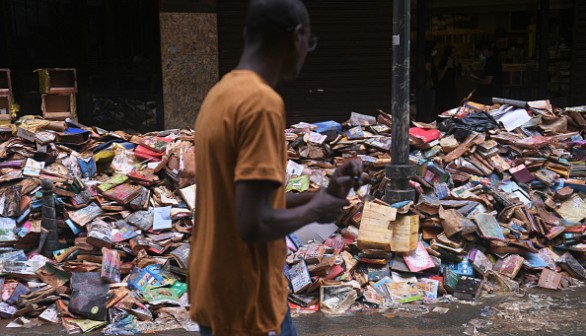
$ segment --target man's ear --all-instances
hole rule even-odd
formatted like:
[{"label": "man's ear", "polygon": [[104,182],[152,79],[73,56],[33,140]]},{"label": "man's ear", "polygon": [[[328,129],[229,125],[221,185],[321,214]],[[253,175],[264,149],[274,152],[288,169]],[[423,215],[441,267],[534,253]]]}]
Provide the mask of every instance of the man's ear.
[{"label": "man's ear", "polygon": [[302,40],[302,36],[304,33],[304,29],[303,25],[299,24],[294,28],[293,33],[293,41],[296,47],[298,47]]}]

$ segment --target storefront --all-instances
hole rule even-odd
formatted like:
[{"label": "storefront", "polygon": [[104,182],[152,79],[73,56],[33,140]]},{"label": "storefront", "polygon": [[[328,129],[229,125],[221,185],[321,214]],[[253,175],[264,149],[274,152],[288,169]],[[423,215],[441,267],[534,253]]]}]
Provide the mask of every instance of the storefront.
[{"label": "storefront", "polygon": [[111,129],[124,129],[142,131],[163,127],[159,17],[158,0],[125,0],[121,1],[95,0],[80,1],[74,0],[5,0],[0,3],[0,17],[3,22],[0,26],[0,68],[10,68],[14,99],[21,107],[20,115],[29,114],[41,114],[41,98],[38,75],[33,70],[41,68],[73,68],[77,70],[78,93],[76,99],[78,115],[81,122]]},{"label": "storefront", "polygon": [[[77,108],[80,121],[109,128],[147,130],[191,125],[206,93],[217,80],[236,65],[243,45],[242,35],[247,1],[240,0],[85,0],[5,0],[0,7],[0,36],[0,68],[11,68],[15,101],[21,105],[21,114],[39,114],[41,105],[37,76],[32,70],[47,67],[77,68],[78,80]],[[411,81],[413,111],[422,102],[421,87],[424,83],[425,40],[436,40],[438,52],[433,61],[438,65],[445,45],[454,46],[458,69],[455,100],[460,100],[475,88],[468,76],[483,66],[473,48],[480,41],[489,40],[498,48],[504,71],[504,96],[519,99],[550,99],[558,106],[586,104],[586,2],[577,0],[487,0],[479,3],[462,0],[412,0]],[[306,1],[312,20],[313,32],[320,38],[317,50],[310,54],[299,79],[294,82],[281,83],[277,89],[287,103],[290,122],[332,119],[341,121],[352,111],[376,115],[378,109],[391,112],[392,0],[343,1]]]},{"label": "storefront", "polygon": [[509,1],[492,0],[480,2],[458,1],[434,1],[419,1],[427,4],[425,26],[420,25],[413,28],[416,36],[416,29],[424,29],[428,38],[437,42],[438,54],[437,59],[438,63],[444,48],[449,45],[454,48],[454,54],[458,64],[457,95],[460,100],[475,88],[468,77],[483,66],[474,48],[480,41],[489,41],[495,46],[503,66],[503,97],[526,100],[548,98],[555,104],[561,106],[584,103],[576,92],[586,90],[579,81],[580,74],[584,74],[584,69],[580,67],[584,47],[580,42],[579,30],[583,31],[583,24],[580,18],[584,11],[579,10],[583,5],[580,1],[564,0],[557,1],[543,0]]}]

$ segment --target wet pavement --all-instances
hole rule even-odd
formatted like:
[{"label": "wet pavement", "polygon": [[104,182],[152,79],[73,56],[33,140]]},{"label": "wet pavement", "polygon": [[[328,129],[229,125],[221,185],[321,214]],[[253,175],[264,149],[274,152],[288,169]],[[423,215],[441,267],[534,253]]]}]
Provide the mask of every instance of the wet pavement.
[{"label": "wet pavement", "polygon": [[[463,302],[441,303],[432,305],[412,304],[403,305],[398,309],[391,309],[383,313],[359,313],[341,316],[329,316],[319,313],[294,317],[294,322],[300,335],[331,336],[354,336],[389,335],[398,334],[411,336],[478,335],[509,335],[514,336],[556,334],[574,336],[586,334],[586,316],[583,312],[586,307],[586,288],[575,288],[562,291],[531,290],[523,296],[507,295],[483,297],[474,303]],[[0,335],[68,335],[60,325],[48,325],[27,329],[6,328],[7,320],[1,320],[0,325]],[[155,333],[159,335],[180,336],[198,334],[178,330]],[[433,312],[435,307],[448,308],[447,313]],[[100,332],[93,332],[88,335],[100,335]]]}]

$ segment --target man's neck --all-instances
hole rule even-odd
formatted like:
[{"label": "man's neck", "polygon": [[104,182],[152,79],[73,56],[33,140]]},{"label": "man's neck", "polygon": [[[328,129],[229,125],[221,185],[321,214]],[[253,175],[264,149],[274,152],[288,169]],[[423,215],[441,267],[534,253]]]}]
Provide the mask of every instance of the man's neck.
[{"label": "man's neck", "polygon": [[280,80],[280,75],[282,63],[277,55],[261,52],[259,48],[253,47],[246,47],[243,52],[239,62],[236,68],[238,70],[249,70],[255,72],[270,86],[274,88]]}]

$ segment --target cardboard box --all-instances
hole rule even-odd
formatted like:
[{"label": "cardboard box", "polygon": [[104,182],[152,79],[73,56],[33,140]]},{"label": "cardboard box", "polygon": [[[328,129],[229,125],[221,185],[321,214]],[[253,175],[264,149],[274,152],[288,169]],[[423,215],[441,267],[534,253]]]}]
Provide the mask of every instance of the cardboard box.
[{"label": "cardboard box", "polygon": [[12,93],[11,78],[9,69],[0,69],[0,95],[3,96],[10,96]]},{"label": "cardboard box", "polygon": [[63,94],[68,95],[77,93],[77,88],[76,69],[72,68],[49,68],[45,69],[40,69],[36,70],[39,76],[40,92],[44,94]]},{"label": "cardboard box", "polygon": [[0,95],[0,123],[10,123],[11,119],[12,119],[11,110],[11,99],[9,95],[3,96],[5,95]]},{"label": "cardboard box", "polygon": [[55,94],[42,94],[42,107],[43,117],[48,120],[55,120],[62,121],[69,118],[75,119],[76,111],[76,102],[74,94],[61,95]]}]

